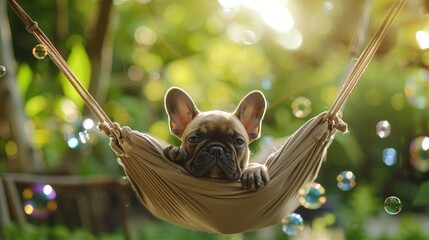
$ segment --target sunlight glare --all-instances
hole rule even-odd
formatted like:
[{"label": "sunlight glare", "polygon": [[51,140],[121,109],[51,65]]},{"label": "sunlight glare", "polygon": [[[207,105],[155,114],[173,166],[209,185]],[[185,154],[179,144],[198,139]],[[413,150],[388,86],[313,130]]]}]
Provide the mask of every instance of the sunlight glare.
[{"label": "sunlight glare", "polygon": [[286,33],[292,30],[294,26],[294,20],[287,7],[284,0],[269,0],[265,1],[253,0],[247,0],[243,2],[245,6],[259,13],[266,24],[268,25],[276,31],[280,33]]}]

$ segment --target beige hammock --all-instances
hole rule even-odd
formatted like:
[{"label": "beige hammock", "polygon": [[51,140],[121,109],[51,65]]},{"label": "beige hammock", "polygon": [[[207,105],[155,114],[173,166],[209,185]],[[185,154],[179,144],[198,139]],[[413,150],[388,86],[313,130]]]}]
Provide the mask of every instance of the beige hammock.
[{"label": "beige hammock", "polygon": [[347,127],[337,116],[380,44],[393,20],[404,4],[406,0],[399,0],[393,4],[381,26],[365,49],[347,78],[338,96],[329,110],[309,120],[290,137],[281,148],[268,157],[266,162],[271,180],[265,187],[258,191],[244,190],[240,182],[223,181],[214,179],[198,178],[191,176],[181,167],[171,162],[164,157],[160,143],[150,136],[112,122],[90,94],[82,85],[52,44],[36,24],[20,7],[14,0],[9,0],[9,3],[27,26],[27,30],[42,44],[46,46],[51,59],[65,75],[100,122],[99,127],[104,133],[112,139],[110,145],[120,159],[123,168],[141,202],[154,216],[177,225],[197,231],[202,231],[218,233],[233,233],[249,231],[279,223],[287,214],[292,212],[299,206],[298,199],[298,191],[304,183],[313,181],[317,176],[327,150],[337,130],[346,131]]}]

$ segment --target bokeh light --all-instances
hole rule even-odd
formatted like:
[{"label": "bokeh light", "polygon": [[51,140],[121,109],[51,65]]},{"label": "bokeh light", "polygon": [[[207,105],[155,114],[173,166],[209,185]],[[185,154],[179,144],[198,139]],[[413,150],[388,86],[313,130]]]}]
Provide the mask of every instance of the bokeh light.
[{"label": "bokeh light", "polygon": [[72,101],[68,99],[65,98],[61,100],[60,105],[61,112],[63,116],[64,120],[70,123],[77,122],[80,117],[80,113],[78,108],[76,104]]},{"label": "bokeh light", "polygon": [[391,124],[386,120],[382,120],[384,121],[379,121],[376,125],[376,134],[381,138],[386,138],[390,135],[391,131]]},{"label": "bokeh light", "polygon": [[75,137],[73,136],[71,137],[67,140],[67,142],[68,146],[73,149],[77,148],[79,144],[79,140]]},{"label": "bokeh light", "polygon": [[79,137],[81,143],[86,144],[91,142],[92,141],[90,135],[87,130],[82,130],[84,131],[81,131],[78,133]]},{"label": "bokeh light", "polygon": [[397,151],[393,148],[385,148],[382,153],[382,159],[385,165],[386,164],[388,166],[392,166],[396,164],[397,160]]},{"label": "bokeh light", "polygon": [[304,229],[303,219],[300,214],[294,213],[292,213],[290,214],[282,220],[282,230],[286,235],[290,236],[294,236]]},{"label": "bokeh light", "polygon": [[5,151],[8,157],[11,158],[16,158],[18,153],[18,146],[15,141],[9,140],[11,141],[7,141],[5,145]]},{"label": "bokeh light", "polygon": [[272,89],[273,85],[276,80],[276,76],[274,74],[270,73],[266,74],[262,79],[261,84],[262,88],[268,90]]},{"label": "bokeh light", "polygon": [[419,46],[422,50],[428,49],[429,47],[429,33],[426,31],[417,31],[416,34],[416,40]]},{"label": "bokeh light", "polygon": [[423,109],[427,107],[428,103],[429,95],[429,74],[427,70],[423,69],[418,69],[413,72],[406,80],[404,89],[404,93],[409,103],[415,107],[419,109]]},{"label": "bokeh light", "polygon": [[45,59],[48,54],[48,52],[45,46],[41,44],[37,44],[33,49],[32,52],[33,56],[37,59],[41,60]]},{"label": "bokeh light", "polygon": [[157,40],[157,36],[155,32],[150,28],[146,26],[141,26],[136,29],[134,33],[134,38],[137,43],[146,46],[152,46]]},{"label": "bokeh light", "polygon": [[355,187],[356,183],[355,179],[355,175],[350,171],[342,171],[337,177],[337,185],[340,190],[344,191],[348,191]]},{"label": "bokeh light", "polygon": [[402,205],[401,201],[398,197],[394,196],[387,197],[384,203],[384,208],[387,213],[391,215],[395,215],[399,213],[402,209]]},{"label": "bokeh light", "polygon": [[332,2],[330,1],[326,1],[324,4],[324,6],[325,10],[330,11],[332,11],[334,8],[334,6]]},{"label": "bokeh light", "polygon": [[291,106],[292,111],[296,118],[303,118],[307,116],[311,113],[312,109],[312,105],[311,101],[307,98],[302,96],[295,98],[292,103]]},{"label": "bokeh light", "polygon": [[0,78],[5,76],[6,74],[6,67],[2,65],[0,65]]},{"label": "bokeh light", "polygon": [[144,69],[137,65],[131,65],[128,69],[127,74],[129,79],[131,79],[133,81],[139,81],[143,79],[144,75]]},{"label": "bokeh light", "polygon": [[429,137],[427,136],[420,136],[416,138],[410,143],[409,150],[410,156],[410,163],[416,170],[424,173],[429,171]]},{"label": "bokeh light", "polygon": [[298,29],[294,28],[292,30],[286,33],[280,34],[275,35],[275,40],[279,45],[288,50],[296,50],[300,48],[303,42],[303,38],[302,34]]},{"label": "bokeh light", "polygon": [[94,132],[95,123],[91,118],[87,118],[83,120],[79,120],[72,124],[65,124],[62,131],[64,136],[64,138],[67,143],[68,147],[72,149],[76,149],[85,145],[90,144],[94,145],[97,141],[97,136]]},{"label": "bokeh light", "polygon": [[24,200],[23,208],[25,213],[26,214],[34,218],[40,219],[47,218],[51,212],[56,211],[57,207],[56,199],[58,195],[51,185],[47,184],[40,183],[36,183],[26,188],[22,192],[22,197]]},{"label": "bokeh light", "polygon": [[260,139],[259,144],[259,145],[262,151],[266,150],[270,148],[272,144],[274,139],[273,138],[272,136],[264,136]]},{"label": "bokeh light", "polygon": [[315,182],[310,182],[312,183],[306,183],[299,191],[299,201],[302,206],[309,209],[316,209],[321,207],[326,201],[325,191],[324,187],[320,184]]},{"label": "bokeh light", "polygon": [[83,128],[87,130],[88,130],[92,129],[95,125],[94,121],[92,119],[88,118],[84,120],[82,124]]}]

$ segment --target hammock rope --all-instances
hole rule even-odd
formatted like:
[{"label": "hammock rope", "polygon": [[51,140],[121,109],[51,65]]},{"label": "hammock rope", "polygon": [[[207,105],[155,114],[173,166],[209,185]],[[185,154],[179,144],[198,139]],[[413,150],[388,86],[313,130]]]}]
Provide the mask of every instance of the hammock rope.
[{"label": "hammock rope", "polygon": [[111,139],[110,146],[121,161],[119,162],[131,183],[139,200],[154,216],[177,225],[199,231],[204,231],[216,233],[234,233],[254,230],[278,223],[287,214],[292,212],[299,206],[298,197],[298,191],[304,184],[315,180],[330,145],[337,130],[343,132],[347,131],[347,126],[340,118],[340,110],[344,105],[383,39],[393,20],[407,0],[399,0],[394,4],[377,32],[361,55],[348,76],[337,97],[327,113],[322,113],[306,122],[286,140],[282,146],[268,157],[263,156],[271,179],[270,183],[258,191],[252,191],[244,190],[239,181],[222,181],[214,179],[198,178],[193,177],[181,167],[167,160],[163,154],[161,143],[150,136],[131,129],[127,126],[121,127],[117,122],[112,122],[97,102],[79,81],[54,46],[37,25],[14,0],[7,0],[26,26],[27,31],[34,35],[37,40],[46,47],[50,58],[62,72],[100,122],[99,127]]},{"label": "hammock rope", "polygon": [[365,70],[384,39],[390,27],[396,16],[405,4],[406,0],[399,0],[392,5],[383,21],[371,40],[365,48],[352,70],[348,76],[343,86],[334,102],[329,110],[325,118],[332,120],[335,116],[345,104],[362,75]]},{"label": "hammock rope", "polygon": [[70,83],[83,100],[87,106],[99,121],[101,123],[107,124],[111,129],[116,127],[98,103],[80,81],[70,68],[67,63],[55,47],[50,40],[39,27],[37,22],[32,19],[21,7],[16,1],[12,0],[8,0],[8,2],[12,8],[26,26],[26,30],[34,36],[38,42],[42,44],[46,49],[51,59],[54,63],[65,76]]},{"label": "hammock rope", "polygon": [[[15,0],[8,0],[10,5],[26,26],[26,30],[30,33],[42,44],[46,47],[49,55],[54,63],[64,75],[80,96],[91,111],[100,122],[100,127],[109,137],[117,131],[111,131],[108,129],[117,129],[118,125],[113,123],[98,103],[83,85],[72,71],[61,55],[49,39],[38,26],[37,22],[32,19],[20,6]],[[388,30],[395,18],[406,2],[406,0],[398,0],[392,5],[382,23],[358,59],[347,78],[338,95],[329,109],[324,119],[328,119],[332,121],[340,110],[345,104],[361,77],[386,35]]]}]

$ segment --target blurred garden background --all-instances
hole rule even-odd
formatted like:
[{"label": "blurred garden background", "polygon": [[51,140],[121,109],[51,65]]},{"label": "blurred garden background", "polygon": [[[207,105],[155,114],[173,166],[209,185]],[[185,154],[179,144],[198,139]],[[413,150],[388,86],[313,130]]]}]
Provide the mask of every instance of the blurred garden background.
[{"label": "blurred garden background", "polygon": [[[289,236],[282,232],[282,223],[260,231],[230,235],[205,234],[179,228],[153,218],[138,202],[109,146],[109,139],[96,129],[96,120],[70,85],[17,17],[5,0],[0,0],[0,170],[4,178],[0,186],[1,235],[6,239],[231,239],[429,239],[429,2],[424,0],[408,0],[343,110],[343,119],[349,126],[349,134],[337,134],[317,180],[326,190],[327,202],[317,209],[296,209],[303,218],[305,227],[295,236]],[[295,0],[203,0],[199,1],[187,0],[36,0],[18,1],[55,45],[75,73],[97,100],[113,121],[177,144],[177,140],[169,134],[163,99],[166,90],[173,86],[181,87],[191,95],[201,110],[219,109],[232,111],[241,98],[251,90],[262,90],[269,104],[262,129],[262,138],[250,145],[254,154],[265,149],[278,139],[289,136],[306,121],[329,108],[339,90],[344,76],[369,40],[394,1],[390,0],[372,0],[360,1],[326,0],[301,1]],[[384,210],[384,201],[389,195],[401,199],[402,210],[394,216]],[[344,171],[352,171],[356,185],[338,186],[337,176]]]}]

